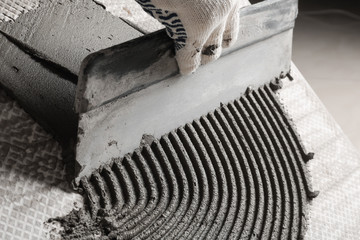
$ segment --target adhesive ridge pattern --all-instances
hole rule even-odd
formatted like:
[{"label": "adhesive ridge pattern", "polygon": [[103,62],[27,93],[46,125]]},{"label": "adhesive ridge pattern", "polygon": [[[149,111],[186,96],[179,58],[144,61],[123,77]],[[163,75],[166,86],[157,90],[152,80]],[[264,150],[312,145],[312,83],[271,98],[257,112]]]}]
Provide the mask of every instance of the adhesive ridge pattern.
[{"label": "adhesive ridge pattern", "polygon": [[177,129],[119,159],[114,159],[108,164],[95,171],[91,176],[82,178],[80,185],[86,201],[85,208],[71,213],[61,220],[64,227],[63,238],[68,239],[90,239],[94,238],[109,239],[302,239],[305,235],[308,203],[319,193],[312,191],[309,183],[306,162],[314,157],[312,153],[306,153],[294,128],[274,93],[282,85],[277,81],[263,86],[256,90],[249,89],[243,96],[227,104],[223,104],[212,112]]}]

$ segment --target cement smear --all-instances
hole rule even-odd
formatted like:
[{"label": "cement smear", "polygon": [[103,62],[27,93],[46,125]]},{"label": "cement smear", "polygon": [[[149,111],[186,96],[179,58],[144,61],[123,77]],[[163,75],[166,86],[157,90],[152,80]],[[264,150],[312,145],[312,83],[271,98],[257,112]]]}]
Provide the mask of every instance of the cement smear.
[{"label": "cement smear", "polygon": [[306,164],[314,155],[306,153],[290,120],[284,112],[274,93],[281,85],[278,81],[254,90],[249,89],[244,96],[220,107],[200,118],[173,131],[150,143],[146,143],[138,149],[121,159],[114,159],[108,164],[95,171],[89,178],[82,177],[80,187],[86,201],[85,208],[58,219],[65,229],[62,234],[63,239],[149,239],[251,239],[302,239],[305,235],[308,204],[319,193],[311,191]]},{"label": "cement smear", "polygon": [[[74,1],[66,0],[29,1],[22,0],[18,1],[7,1],[2,5],[0,0],[0,22],[2,12],[17,20],[0,23],[0,85],[10,92],[27,112],[48,131],[61,141],[67,143],[71,139],[75,138],[78,122],[78,118],[73,108],[78,74],[82,60],[92,52],[131,40],[143,35],[120,19],[109,14],[100,6],[91,1],[81,0]],[[13,12],[11,16],[3,9],[7,9]]]},{"label": "cement smear", "polygon": [[48,2],[41,4],[41,7],[21,15],[13,22],[8,22],[0,24],[0,33],[17,40],[22,47],[26,47],[29,54],[34,55],[45,60],[56,64],[76,75],[78,74],[83,59],[89,54],[111,46],[125,42],[144,35],[136,30],[120,19],[107,12],[93,1],[81,0],[74,1],[66,0],[52,0]]}]

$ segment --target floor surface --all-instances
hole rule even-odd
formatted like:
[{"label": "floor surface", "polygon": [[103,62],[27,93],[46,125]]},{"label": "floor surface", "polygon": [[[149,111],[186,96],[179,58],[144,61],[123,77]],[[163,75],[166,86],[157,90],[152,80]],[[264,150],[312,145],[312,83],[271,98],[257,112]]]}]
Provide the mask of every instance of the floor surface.
[{"label": "floor surface", "polygon": [[[48,135],[12,100],[0,90],[0,123],[9,127],[0,127],[0,239],[46,239],[45,234],[51,235],[42,224],[50,217],[55,217],[69,211],[80,202],[79,196],[69,191],[63,179],[65,173],[60,158],[60,146]],[[320,195],[313,203],[312,218],[306,239],[358,239],[360,220],[358,197],[360,193],[360,170],[359,157],[343,136],[337,125],[322,107],[303,79],[284,87],[281,94],[285,105],[289,106],[289,112],[297,125],[298,129],[307,148],[316,153],[316,159],[311,162],[311,171],[315,190],[320,190]],[[359,125],[360,109],[356,104],[360,99],[360,47],[359,18],[342,14],[324,13],[314,15],[300,13],[295,30],[293,59],[310,84],[354,144],[360,149]]]}]

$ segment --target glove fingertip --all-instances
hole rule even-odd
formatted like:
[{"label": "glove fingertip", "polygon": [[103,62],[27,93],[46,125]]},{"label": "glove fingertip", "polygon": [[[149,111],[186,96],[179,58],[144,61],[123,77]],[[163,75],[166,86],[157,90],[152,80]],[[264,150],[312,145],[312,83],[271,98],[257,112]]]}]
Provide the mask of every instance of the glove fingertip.
[{"label": "glove fingertip", "polygon": [[200,66],[201,60],[200,51],[199,51],[195,49],[188,49],[185,47],[176,52],[176,59],[178,63],[179,69],[181,75],[188,75],[196,71],[199,66]]}]

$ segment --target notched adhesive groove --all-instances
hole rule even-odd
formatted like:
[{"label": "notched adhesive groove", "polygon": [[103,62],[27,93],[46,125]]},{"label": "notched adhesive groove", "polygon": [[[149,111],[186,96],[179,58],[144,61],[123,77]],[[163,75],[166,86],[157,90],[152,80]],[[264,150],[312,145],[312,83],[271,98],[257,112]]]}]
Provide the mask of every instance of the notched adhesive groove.
[{"label": "notched adhesive groove", "polygon": [[89,181],[85,176],[81,181],[81,188],[87,201],[83,210],[74,211],[60,220],[65,229],[62,235],[64,239],[92,239],[100,234],[103,239],[234,239],[300,239],[304,238],[309,203],[319,192],[311,190],[306,163],[313,157],[313,153],[306,153],[294,128],[274,93],[281,87],[281,82],[276,80],[256,90],[250,89],[241,97],[177,129],[151,142],[145,143],[131,154],[126,155],[123,159],[117,159],[93,173]]}]

